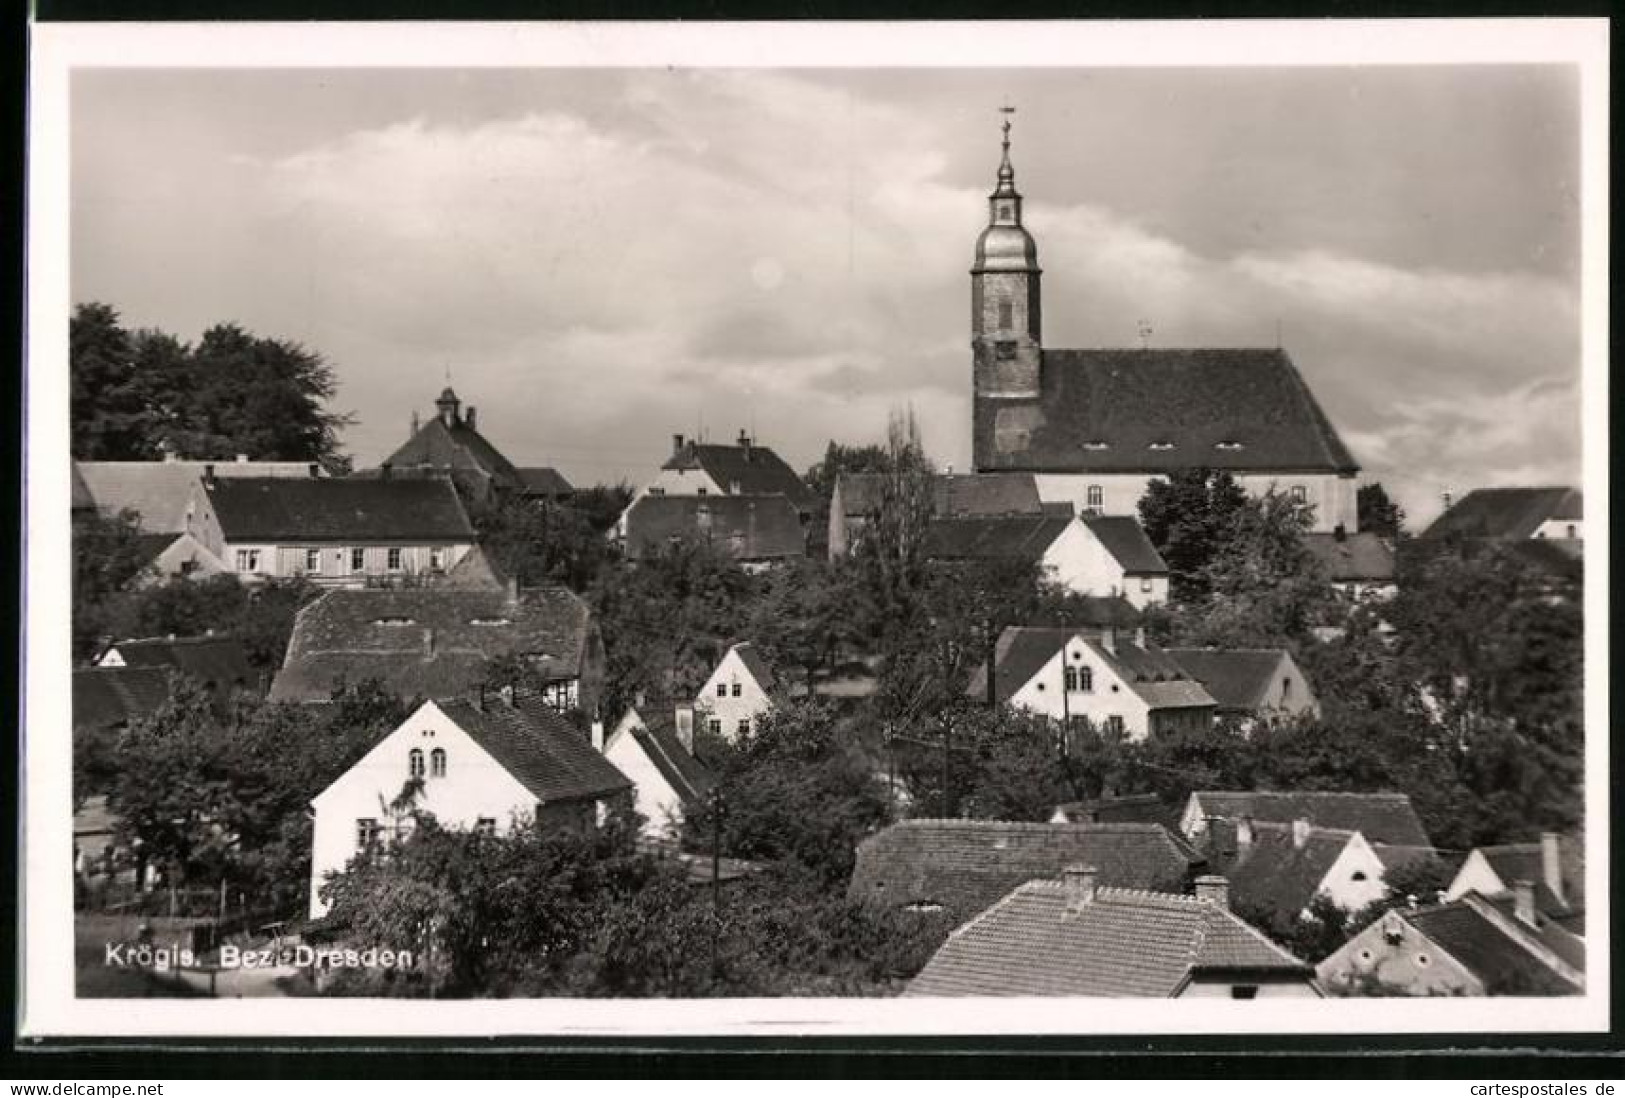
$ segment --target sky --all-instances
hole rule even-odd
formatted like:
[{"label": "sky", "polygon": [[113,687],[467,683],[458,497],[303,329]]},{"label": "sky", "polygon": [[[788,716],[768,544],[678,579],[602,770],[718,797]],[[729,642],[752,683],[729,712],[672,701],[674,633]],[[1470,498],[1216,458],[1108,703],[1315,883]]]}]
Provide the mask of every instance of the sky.
[{"label": "sky", "polygon": [[999,105],[1015,105],[1012,159],[1043,269],[1045,344],[1056,349],[1138,345],[1143,321],[1152,346],[1277,346],[1286,348],[1363,467],[1423,523],[1439,511],[1439,493],[1497,484],[1580,483],[1579,80],[1569,66],[1477,66],[1244,69],[612,69],[80,70],[71,82],[71,298],[113,304],[130,327],[156,327],[191,341],[219,321],[306,344],[334,367],[338,409],[356,416],[342,441],[363,467],[388,456],[449,379],[488,437],[518,465],[555,465],[575,484],[651,477],[678,433],[730,441],[742,428],[804,470],[831,441],[879,442],[891,412],[912,407],[934,460],[964,471],[970,459],[969,265],[999,157]]}]

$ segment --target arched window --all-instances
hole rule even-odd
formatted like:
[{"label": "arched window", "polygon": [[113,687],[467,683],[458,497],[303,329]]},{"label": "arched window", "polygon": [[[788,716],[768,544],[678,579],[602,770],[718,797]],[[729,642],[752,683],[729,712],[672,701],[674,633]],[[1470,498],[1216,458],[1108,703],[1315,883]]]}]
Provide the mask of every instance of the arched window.
[{"label": "arched window", "polygon": [[413,748],[409,755],[409,778],[422,778],[425,772],[424,763],[425,765],[424,755],[421,749]]},{"label": "arched window", "polygon": [[437,747],[430,754],[430,776],[436,778],[442,778],[446,776],[447,759],[445,750]]}]

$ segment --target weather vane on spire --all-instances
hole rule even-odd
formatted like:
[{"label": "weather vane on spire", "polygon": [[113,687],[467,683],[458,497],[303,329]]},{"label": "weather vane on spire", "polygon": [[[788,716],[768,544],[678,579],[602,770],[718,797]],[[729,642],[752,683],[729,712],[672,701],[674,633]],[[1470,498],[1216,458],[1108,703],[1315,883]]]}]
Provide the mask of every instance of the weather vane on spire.
[{"label": "weather vane on spire", "polygon": [[1007,151],[1010,144],[1009,137],[1012,126],[1011,116],[1016,112],[1016,107],[1009,105],[1004,105],[999,108],[1000,112],[1005,116],[1002,125],[1004,147]]}]

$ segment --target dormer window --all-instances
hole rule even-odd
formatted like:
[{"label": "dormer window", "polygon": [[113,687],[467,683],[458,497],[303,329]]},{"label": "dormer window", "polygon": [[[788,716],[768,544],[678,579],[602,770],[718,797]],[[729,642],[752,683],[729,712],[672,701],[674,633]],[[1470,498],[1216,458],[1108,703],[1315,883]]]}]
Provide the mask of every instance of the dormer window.
[{"label": "dormer window", "polygon": [[373,625],[392,627],[410,626],[415,624],[415,619],[410,617],[396,616],[390,617],[382,617],[373,621]]},{"label": "dormer window", "polygon": [[470,619],[469,624],[473,626],[507,626],[513,624],[511,619],[504,617],[494,617],[492,618],[478,618]]},{"label": "dormer window", "polygon": [[1175,448],[1175,444],[1169,441],[1159,440],[1149,444],[1148,449],[1155,451],[1167,451]]},{"label": "dormer window", "polygon": [[1224,440],[1215,444],[1216,449],[1224,451],[1235,451],[1243,448],[1243,444],[1232,440]]},{"label": "dormer window", "polygon": [[1102,440],[1089,440],[1082,443],[1082,449],[1089,451],[1101,451],[1109,448],[1109,443]]}]

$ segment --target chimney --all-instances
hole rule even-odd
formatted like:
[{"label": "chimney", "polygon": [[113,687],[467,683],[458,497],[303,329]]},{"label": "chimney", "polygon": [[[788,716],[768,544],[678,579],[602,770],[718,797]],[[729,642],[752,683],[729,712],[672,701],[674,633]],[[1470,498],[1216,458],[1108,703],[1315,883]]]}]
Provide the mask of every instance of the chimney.
[{"label": "chimney", "polygon": [[1297,818],[1292,823],[1292,838],[1294,847],[1300,849],[1305,846],[1310,836],[1311,828],[1309,820],[1305,818]]},{"label": "chimney", "polygon": [[1229,891],[1229,881],[1222,875],[1205,875],[1197,878],[1194,883],[1196,899],[1210,903],[1222,910],[1230,910]]},{"label": "chimney", "polygon": [[738,439],[738,445],[743,451],[744,460],[748,463],[751,459],[752,451],[752,440],[745,430],[741,428]]},{"label": "chimney", "polygon": [[1075,914],[1095,900],[1097,872],[1096,867],[1077,864],[1065,866],[1062,872],[1066,908],[1067,914]]},{"label": "chimney", "polygon": [[1452,504],[1452,493],[1447,489],[1441,493],[1441,498],[1443,506],[1443,510],[1448,511]]},{"label": "chimney", "polygon": [[1542,880],[1548,889],[1560,902],[1567,903],[1563,882],[1561,854],[1561,836],[1554,832],[1544,832],[1541,836],[1541,856]]},{"label": "chimney", "polygon": [[633,692],[632,704],[634,708],[642,708],[646,703],[646,692],[640,687]]},{"label": "chimney", "polygon": [[316,479],[320,477],[320,465],[316,462],[312,462],[308,464],[308,476],[312,479]]},{"label": "chimney", "polygon": [[736,480],[730,480],[728,487],[728,494],[733,495],[737,495],[741,494],[742,484]]},{"label": "chimney", "polygon": [[477,419],[477,409],[473,406],[469,406],[464,413],[463,422],[466,427],[471,430],[476,429]]},{"label": "chimney", "polygon": [[1346,540],[1346,528],[1344,524],[1340,523],[1334,527],[1334,540],[1338,542],[1342,542]]},{"label": "chimney", "polygon": [[673,456],[679,455],[683,451],[685,440],[684,435],[680,433],[674,433],[672,437]]},{"label": "chimney", "polygon": [[605,732],[604,725],[600,717],[596,713],[590,725],[591,742],[594,750],[602,754],[605,747]]},{"label": "chimney", "polygon": [[674,717],[676,735],[683,748],[690,754],[694,754],[694,708],[691,702],[679,702],[676,707]]},{"label": "chimney", "polygon": [[509,605],[516,605],[519,600],[519,587],[517,577],[509,577],[506,581],[506,600]]},{"label": "chimney", "polygon": [[1100,642],[1103,648],[1110,654],[1115,656],[1116,652],[1116,631],[1114,626],[1106,626],[1102,628]]},{"label": "chimney", "polygon": [[382,480],[390,480],[392,472],[392,464],[388,461],[383,461],[380,466],[380,475]]},{"label": "chimney", "polygon": [[214,463],[205,463],[203,470],[203,479],[206,485],[212,488],[216,484],[215,467]]},{"label": "chimney", "polygon": [[1250,847],[1254,840],[1253,818],[1249,816],[1242,816],[1235,821],[1235,832],[1237,848],[1242,849]]},{"label": "chimney", "polygon": [[1147,642],[1145,629],[1143,625],[1138,625],[1135,629],[1134,637],[1136,646],[1142,649],[1146,647]]},{"label": "chimney", "polygon": [[1527,880],[1518,880],[1513,883],[1513,890],[1515,901],[1514,911],[1516,918],[1527,926],[1537,927],[1534,883]]},{"label": "chimney", "polygon": [[435,630],[431,627],[424,629],[423,638],[423,655],[424,659],[433,659],[436,654],[436,641]]},{"label": "chimney", "polygon": [[414,409],[411,416],[409,439],[414,437],[419,433],[421,426],[418,412]]}]

